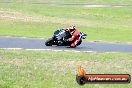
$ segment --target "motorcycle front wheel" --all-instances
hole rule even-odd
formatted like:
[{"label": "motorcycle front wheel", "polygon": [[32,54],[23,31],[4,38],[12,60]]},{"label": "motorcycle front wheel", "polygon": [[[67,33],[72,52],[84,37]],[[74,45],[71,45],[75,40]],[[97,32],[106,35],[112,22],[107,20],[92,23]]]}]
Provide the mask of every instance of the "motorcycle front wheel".
[{"label": "motorcycle front wheel", "polygon": [[80,40],[77,45],[78,47],[82,42],[82,40]]}]

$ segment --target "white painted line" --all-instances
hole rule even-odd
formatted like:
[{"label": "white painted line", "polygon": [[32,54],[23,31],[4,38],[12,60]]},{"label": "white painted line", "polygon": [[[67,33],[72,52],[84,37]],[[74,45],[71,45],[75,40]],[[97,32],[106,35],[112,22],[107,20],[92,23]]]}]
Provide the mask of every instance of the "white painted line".
[{"label": "white painted line", "polygon": [[96,51],[95,51],[84,51],[82,52],[93,53],[93,52],[96,53]]},{"label": "white painted line", "polygon": [[110,6],[102,5],[84,5],[84,7],[108,7]]},{"label": "white painted line", "polygon": [[42,40],[43,39],[43,40],[47,38],[40,38],[33,37],[29,37],[17,36],[0,36],[1,39],[2,37],[5,38],[14,38],[27,39],[37,39]]},{"label": "white painted line", "polygon": [[49,51],[60,52],[64,51],[65,52],[74,52],[78,53],[83,52],[90,53],[97,52],[95,51],[85,51],[73,50],[60,50],[48,49],[30,49],[18,48],[0,48],[0,49],[9,50],[20,50],[33,51]]},{"label": "white painted line", "polygon": [[13,50],[22,50],[24,48],[0,48],[1,49]]},{"label": "white painted line", "polygon": [[118,5],[114,4],[116,5],[112,4],[101,4],[103,5],[100,4],[96,5],[98,4],[93,5],[95,4],[91,5],[93,4],[89,5],[91,4],[87,5],[82,5],[85,7],[120,7],[129,6],[131,5],[123,4],[125,5],[121,4]]},{"label": "white painted line", "polygon": [[50,51],[52,49],[26,49],[24,50],[33,51]]}]

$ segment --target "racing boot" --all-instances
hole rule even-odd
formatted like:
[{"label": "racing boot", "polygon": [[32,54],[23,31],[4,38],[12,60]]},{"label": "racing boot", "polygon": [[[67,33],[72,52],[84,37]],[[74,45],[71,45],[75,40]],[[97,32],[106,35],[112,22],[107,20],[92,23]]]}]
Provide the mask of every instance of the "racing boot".
[{"label": "racing boot", "polygon": [[71,48],[75,48],[76,46],[73,42],[70,46]]}]

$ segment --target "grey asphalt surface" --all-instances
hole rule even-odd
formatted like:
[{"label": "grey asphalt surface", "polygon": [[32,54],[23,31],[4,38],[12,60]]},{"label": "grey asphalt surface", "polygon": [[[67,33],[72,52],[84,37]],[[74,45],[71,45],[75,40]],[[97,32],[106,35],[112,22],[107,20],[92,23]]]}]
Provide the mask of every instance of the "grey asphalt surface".
[{"label": "grey asphalt surface", "polygon": [[[115,6],[132,6],[131,2],[130,4],[86,4],[88,3],[84,4],[72,3],[56,3],[46,2],[42,1],[44,2],[26,2],[29,4],[42,4],[55,5],[53,4],[58,5],[65,5],[78,6],[95,6],[93,5],[100,6],[110,7]],[[15,2],[10,1],[6,0],[8,1],[0,1],[1,4],[13,4]]]},{"label": "grey asphalt surface", "polygon": [[65,46],[45,46],[45,43],[46,39],[33,38],[29,38],[15,37],[0,37],[0,48],[16,48],[31,49],[46,49],[61,50],[70,50],[85,51],[90,51],[105,52],[132,52],[132,44],[118,43],[113,43],[97,42],[84,42],[79,46],[75,48],[69,48]]}]

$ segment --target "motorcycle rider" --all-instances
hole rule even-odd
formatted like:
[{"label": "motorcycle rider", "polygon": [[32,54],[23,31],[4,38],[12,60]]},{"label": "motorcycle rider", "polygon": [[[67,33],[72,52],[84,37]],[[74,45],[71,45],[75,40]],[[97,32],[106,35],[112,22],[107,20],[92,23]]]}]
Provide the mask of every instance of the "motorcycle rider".
[{"label": "motorcycle rider", "polygon": [[76,46],[80,41],[79,34],[80,36],[80,31],[77,30],[75,25],[72,25],[67,28],[64,28],[65,31],[69,31],[72,36],[72,37],[67,40],[68,41],[74,42],[70,45],[71,48],[75,48]]}]

